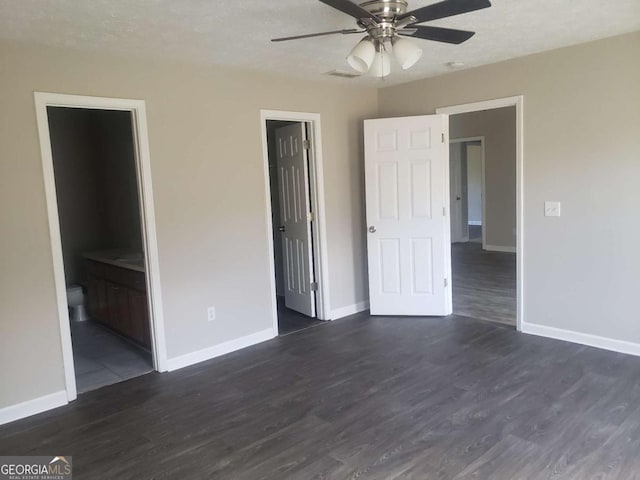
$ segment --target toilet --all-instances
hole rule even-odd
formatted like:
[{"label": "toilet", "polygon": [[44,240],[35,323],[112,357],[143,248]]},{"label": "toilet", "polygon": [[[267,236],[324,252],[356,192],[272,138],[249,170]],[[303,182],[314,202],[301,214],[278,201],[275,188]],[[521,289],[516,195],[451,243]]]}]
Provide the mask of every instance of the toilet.
[{"label": "toilet", "polygon": [[71,311],[70,320],[77,322],[82,322],[88,319],[84,303],[85,301],[85,296],[81,285],[71,285],[67,287],[67,298],[68,306]]}]

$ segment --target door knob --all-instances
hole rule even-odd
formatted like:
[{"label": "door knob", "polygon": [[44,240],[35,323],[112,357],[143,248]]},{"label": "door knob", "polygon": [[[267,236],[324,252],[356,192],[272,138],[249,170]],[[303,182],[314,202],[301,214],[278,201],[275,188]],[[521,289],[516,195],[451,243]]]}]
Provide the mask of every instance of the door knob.
[{"label": "door knob", "polygon": [[281,232],[285,232],[285,226],[281,226],[277,229]]},{"label": "door knob", "polygon": [[375,226],[370,226],[368,229],[370,233],[375,233],[377,229],[376,228]]},{"label": "door knob", "polygon": [[461,198],[462,197],[458,196],[457,195],[456,200],[461,200]]}]

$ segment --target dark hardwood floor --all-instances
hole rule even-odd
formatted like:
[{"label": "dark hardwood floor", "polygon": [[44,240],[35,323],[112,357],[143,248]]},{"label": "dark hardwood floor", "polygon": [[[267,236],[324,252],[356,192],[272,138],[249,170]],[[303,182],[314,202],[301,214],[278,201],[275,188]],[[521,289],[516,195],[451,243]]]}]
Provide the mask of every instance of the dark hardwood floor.
[{"label": "dark hardwood floor", "polygon": [[640,479],[640,358],[518,333],[511,327],[462,317],[432,318],[397,318],[360,315],[305,330],[172,373],[154,373],[87,393],[66,407],[0,427],[0,454],[72,455],[76,479],[253,479],[489,479],[512,480],[547,479]]},{"label": "dark hardwood floor", "polygon": [[304,329],[316,326],[325,323],[325,322],[316,318],[312,318],[286,307],[284,297],[278,295],[277,299],[279,335],[285,335]]},{"label": "dark hardwood floor", "polygon": [[[479,243],[473,240],[479,239],[477,231],[470,242],[452,244],[453,312],[458,315],[497,322],[512,325],[516,325],[516,255],[512,253],[495,252],[482,250],[481,239]],[[470,236],[472,231],[470,227]]]}]

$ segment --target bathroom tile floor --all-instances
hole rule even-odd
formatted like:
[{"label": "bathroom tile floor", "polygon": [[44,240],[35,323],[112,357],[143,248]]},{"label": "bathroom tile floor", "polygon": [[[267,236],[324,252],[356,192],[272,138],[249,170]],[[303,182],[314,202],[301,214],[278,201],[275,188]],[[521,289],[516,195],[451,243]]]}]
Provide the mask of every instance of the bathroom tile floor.
[{"label": "bathroom tile floor", "polygon": [[151,354],[97,323],[90,321],[84,322],[72,322],[71,328],[76,379],[78,393],[83,393],[145,374],[153,370]]}]

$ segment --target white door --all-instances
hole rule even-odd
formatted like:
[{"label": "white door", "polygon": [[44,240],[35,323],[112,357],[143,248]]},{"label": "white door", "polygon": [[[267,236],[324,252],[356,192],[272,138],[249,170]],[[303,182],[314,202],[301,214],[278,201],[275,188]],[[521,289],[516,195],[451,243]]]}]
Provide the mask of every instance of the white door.
[{"label": "white door", "polygon": [[365,167],[367,234],[370,304],[371,315],[447,315],[451,312],[450,282],[446,279],[450,274],[449,219],[445,208],[448,202],[448,181],[446,167],[448,156],[448,121],[444,115],[421,116],[370,120],[365,120]]},{"label": "white door", "polygon": [[465,239],[466,230],[464,227],[463,208],[462,149],[464,144],[457,142],[450,144],[449,166],[450,168],[450,188],[451,242],[454,243],[463,242]]},{"label": "white door", "polygon": [[315,318],[315,293],[311,287],[314,277],[311,238],[311,224],[309,182],[307,151],[304,146],[306,131],[303,122],[276,129],[278,182],[280,200],[281,236],[285,277],[284,284],[286,307]]}]

